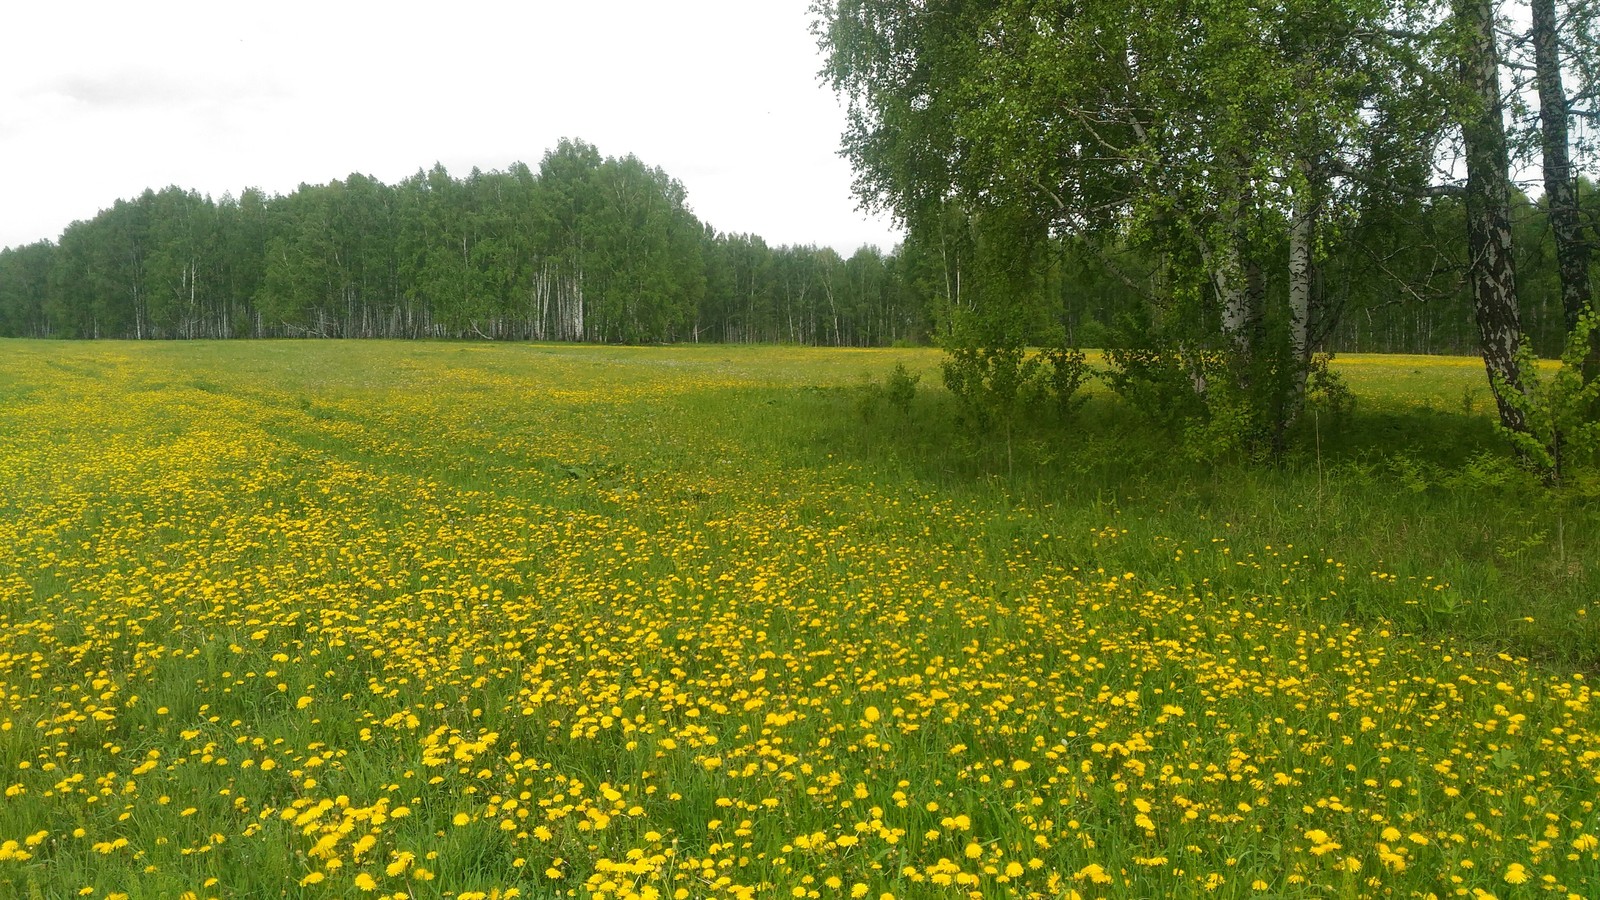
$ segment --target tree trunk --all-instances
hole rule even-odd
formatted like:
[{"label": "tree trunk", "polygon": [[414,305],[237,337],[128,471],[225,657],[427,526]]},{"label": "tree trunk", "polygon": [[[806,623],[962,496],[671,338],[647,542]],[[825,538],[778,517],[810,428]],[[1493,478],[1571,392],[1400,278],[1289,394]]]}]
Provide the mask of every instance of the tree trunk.
[{"label": "tree trunk", "polygon": [[[1543,179],[1548,216],[1554,240],[1561,290],[1562,305],[1566,331],[1570,334],[1581,315],[1592,307],[1592,294],[1588,276],[1589,248],[1581,236],[1581,222],[1568,133],[1569,105],[1562,79],[1556,0],[1531,0],[1532,32],[1540,109]],[[1600,362],[1600,332],[1596,332],[1590,351],[1588,368],[1592,373]]]},{"label": "tree trunk", "polygon": [[1295,370],[1296,398],[1303,397],[1311,354],[1311,335],[1314,287],[1313,257],[1317,208],[1313,193],[1308,185],[1295,196],[1289,235],[1289,292],[1291,352]]},{"label": "tree trunk", "polygon": [[1499,54],[1495,39],[1492,0],[1458,0],[1456,13],[1467,43],[1461,63],[1463,82],[1476,105],[1462,125],[1467,167],[1466,205],[1470,273],[1481,351],[1495,396],[1502,426],[1525,433],[1527,424],[1522,410],[1510,402],[1510,392],[1524,390],[1517,357],[1522,339],[1517,302],[1509,204],[1510,190],[1508,153],[1499,80]]},{"label": "tree trunk", "polygon": [[[1249,395],[1253,389],[1253,372],[1262,343],[1262,331],[1265,300],[1265,284],[1263,272],[1255,259],[1245,259],[1241,250],[1242,238],[1236,229],[1229,229],[1221,248],[1205,253],[1211,269],[1211,277],[1221,308],[1221,330],[1230,352],[1228,365],[1231,370],[1233,383],[1242,393]],[[1203,396],[1210,386],[1197,365],[1193,369],[1192,380],[1197,392]]]},{"label": "tree trunk", "polygon": [[1212,275],[1221,308],[1222,331],[1232,344],[1241,362],[1248,362],[1251,351],[1250,330],[1252,293],[1248,288],[1245,267],[1241,261],[1237,243],[1230,238],[1216,255],[1212,263]]}]

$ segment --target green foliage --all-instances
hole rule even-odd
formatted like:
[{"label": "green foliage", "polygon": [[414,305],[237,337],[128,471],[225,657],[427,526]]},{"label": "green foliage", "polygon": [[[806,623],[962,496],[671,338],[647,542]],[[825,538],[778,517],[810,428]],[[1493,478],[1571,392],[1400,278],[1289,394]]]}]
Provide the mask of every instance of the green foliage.
[{"label": "green foliage", "polygon": [[1201,417],[1206,409],[1196,382],[1204,383],[1207,372],[1218,368],[1215,356],[1193,352],[1186,353],[1151,347],[1113,347],[1105,352],[1109,368],[1103,376],[1108,386],[1127,403],[1132,410],[1165,427],[1178,429]]},{"label": "green foliage", "polygon": [[1270,451],[1267,435],[1268,426],[1256,398],[1227,379],[1220,379],[1213,383],[1204,395],[1204,414],[1193,420],[1183,432],[1182,451],[1194,461],[1218,462],[1241,458],[1256,462],[1265,461]]},{"label": "green foliage", "polygon": [[947,357],[941,367],[944,385],[956,402],[958,417],[976,432],[996,426],[1009,432],[1027,411],[1051,406],[1064,418],[1071,416],[1087,399],[1081,391],[1090,374],[1083,352],[1074,348],[1053,348],[1031,353],[1023,347],[965,346],[947,346]]},{"label": "green foliage", "polygon": [[[1049,404],[1066,417],[1083,402],[1080,392],[1090,373],[1082,350],[1066,345],[1064,331],[1040,324],[1038,268],[1034,264],[1039,247],[1025,222],[992,219],[971,230],[976,239],[972,247],[964,291],[974,305],[964,305],[951,297],[944,302],[940,343],[947,355],[941,369],[945,386],[955,400],[959,418],[975,431],[997,427],[1009,433],[1021,415]],[[1030,338],[1041,337],[1044,350],[1029,350]]]},{"label": "green foliage", "polygon": [[[1135,253],[1142,265],[1102,267],[1130,290],[1081,331],[1105,338],[1107,322],[1138,320],[1138,335],[1113,349],[1111,386],[1145,413],[1190,433],[1195,454],[1282,457],[1303,409],[1310,354],[1336,332],[1351,295],[1388,303],[1394,267],[1438,281],[1437,253],[1372,254],[1368,246],[1431,246],[1435,241],[1378,241],[1398,209],[1443,222],[1460,210],[1414,202],[1427,182],[1438,136],[1460,110],[1445,10],[1430,2],[1221,4],[1197,17],[1187,4],[1090,2],[911,4],[882,0],[818,2],[818,39],[828,57],[825,74],[850,106],[844,151],[855,165],[862,199],[892,210],[909,224],[917,261],[937,259],[946,277],[926,282],[978,316],[1008,322],[1036,290],[1016,291],[1021,300],[983,296],[985,242],[993,222],[1027,222],[1085,257]],[[961,396],[982,396],[977,386],[1023,380],[1015,337],[991,334],[992,359],[963,346],[952,382]],[[1466,333],[1463,324],[1411,330],[1413,342]],[[1319,265],[1350,280],[1335,301]],[[1016,241],[1016,257],[1039,271],[1036,250]],[[1079,265],[1068,277],[1082,283],[1103,274]],[[970,218],[966,229],[951,220],[952,209]]]},{"label": "green foliage", "polygon": [[1214,345],[1192,316],[1199,311],[1191,308],[1188,315],[1168,316],[1169,325],[1158,325],[1147,313],[1126,318],[1117,332],[1123,345],[1106,350],[1108,368],[1103,377],[1110,388],[1139,416],[1181,438],[1175,442],[1179,454],[1196,461],[1217,461],[1242,455],[1258,459],[1268,454],[1270,417],[1266,408],[1277,396],[1272,367]]},{"label": "green foliage", "polygon": [[1600,323],[1600,316],[1592,311],[1583,314],[1568,336],[1558,366],[1549,374],[1542,374],[1530,340],[1522,342],[1518,359],[1524,382],[1521,391],[1497,383],[1497,391],[1524,417],[1528,430],[1501,429],[1526,463],[1553,484],[1559,484],[1586,470],[1592,470],[1600,459],[1600,379],[1588,370],[1593,336]]},{"label": "green foliage", "polygon": [[1091,374],[1084,351],[1076,347],[1050,347],[1041,352],[1045,368],[1048,387],[1057,409],[1063,418],[1070,417],[1086,402],[1087,397],[1082,391]]},{"label": "green foliage", "polygon": [[[1338,374],[1330,369],[1328,354],[1315,354],[1302,365],[1289,352],[1279,323],[1265,322],[1259,352],[1251,357],[1202,345],[1203,334],[1158,331],[1146,321],[1135,320],[1118,332],[1129,343],[1107,350],[1103,380],[1136,414],[1184,438],[1181,451],[1190,459],[1212,461],[1239,458],[1261,461],[1282,458],[1296,439],[1313,437],[1310,432],[1319,426],[1336,425],[1347,418],[1355,399]],[[1319,423],[1308,428],[1304,422],[1308,413],[1318,417]]]},{"label": "green foliage", "polygon": [[1037,355],[1028,355],[1023,347],[1005,347],[965,344],[946,348],[949,355],[941,368],[945,387],[955,399],[961,417],[973,430],[981,430],[997,425],[1008,428],[1013,424],[1030,388],[1036,384],[1040,375],[1042,359]]},{"label": "green foliage", "polygon": [[893,420],[903,424],[910,423],[921,374],[912,372],[902,363],[898,363],[880,380],[867,373],[862,373],[856,395],[855,410],[862,422],[872,422],[878,419],[886,407],[894,411]]},{"label": "green foliage", "polygon": [[[1305,387],[1305,404],[1307,409],[1321,417],[1332,426],[1337,427],[1347,422],[1354,413],[1356,405],[1355,395],[1341,374],[1331,368],[1332,356],[1327,354],[1316,354],[1311,360]],[[1469,415],[1473,412],[1469,406],[1464,412]]]},{"label": "green foliage", "polygon": [[583,141],[563,140],[534,169],[524,164],[457,177],[438,164],[390,186],[359,173],[271,198],[254,189],[216,199],[174,187],[115,202],[97,217],[68,226],[58,242],[0,250],[0,335],[93,338],[370,337],[571,340],[629,343],[717,340],[869,345],[923,341],[928,331],[928,295],[907,288],[899,257],[866,247],[844,260],[831,247],[769,247],[757,236],[719,234],[693,216],[684,185],[634,156],[606,157]]},{"label": "green foliage", "polygon": [[916,395],[916,387],[922,376],[910,372],[903,363],[897,363],[886,378],[884,393],[890,405],[904,414],[909,414],[911,405]]}]

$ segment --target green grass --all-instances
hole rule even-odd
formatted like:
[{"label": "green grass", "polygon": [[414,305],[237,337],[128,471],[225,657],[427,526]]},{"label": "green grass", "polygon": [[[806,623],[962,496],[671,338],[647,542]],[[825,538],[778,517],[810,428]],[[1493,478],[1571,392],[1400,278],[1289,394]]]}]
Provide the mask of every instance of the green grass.
[{"label": "green grass", "polygon": [[[1276,896],[1600,894],[1596,776],[1600,739],[1587,678],[1597,667],[1595,509],[1579,496],[1544,491],[1512,465],[1492,427],[1482,368],[1473,360],[1353,356],[1336,364],[1359,398],[1352,416],[1314,419],[1280,465],[1204,462],[1099,390],[1072,420],[1032,414],[1005,438],[956,425],[933,351],[714,347],[633,348],[381,342],[94,344],[6,342],[0,361],[0,843],[0,896],[220,896],[674,896]],[[923,378],[906,410],[865,388],[899,363]]]}]

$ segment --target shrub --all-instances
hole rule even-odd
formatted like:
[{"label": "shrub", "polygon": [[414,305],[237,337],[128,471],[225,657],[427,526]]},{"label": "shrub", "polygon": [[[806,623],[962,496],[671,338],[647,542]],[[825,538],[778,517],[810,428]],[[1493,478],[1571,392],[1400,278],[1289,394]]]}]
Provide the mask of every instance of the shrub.
[{"label": "shrub", "polygon": [[1582,470],[1593,468],[1600,449],[1600,420],[1595,413],[1600,401],[1600,380],[1586,370],[1593,332],[1600,326],[1600,318],[1592,311],[1583,315],[1567,337],[1559,367],[1549,376],[1541,376],[1531,342],[1524,339],[1518,361],[1523,377],[1523,390],[1496,383],[1497,393],[1522,414],[1527,430],[1501,429],[1527,464],[1554,485]]},{"label": "shrub", "polygon": [[910,408],[916,394],[916,387],[920,380],[920,375],[910,373],[903,364],[898,362],[886,379],[884,390],[884,394],[889,403],[903,414],[909,414]]}]

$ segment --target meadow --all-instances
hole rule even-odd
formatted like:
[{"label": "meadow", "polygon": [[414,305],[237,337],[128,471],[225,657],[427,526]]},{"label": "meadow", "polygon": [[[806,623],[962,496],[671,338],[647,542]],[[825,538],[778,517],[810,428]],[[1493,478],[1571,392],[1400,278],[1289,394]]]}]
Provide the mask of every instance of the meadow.
[{"label": "meadow", "polygon": [[[953,425],[934,351],[719,347],[634,348],[391,342],[63,343],[6,341],[0,357],[0,897],[685,898],[689,897],[1600,897],[1600,628],[1600,518],[1583,490],[1543,491],[1507,461],[1490,424],[1483,370],[1476,360],[1349,356],[1336,363],[1358,398],[1354,413],[1314,418],[1290,458],[1276,465],[1202,461],[1101,395],[1067,421],[1026,421],[1002,437]],[[891,403],[880,386],[896,363],[923,377],[910,404]]]}]

